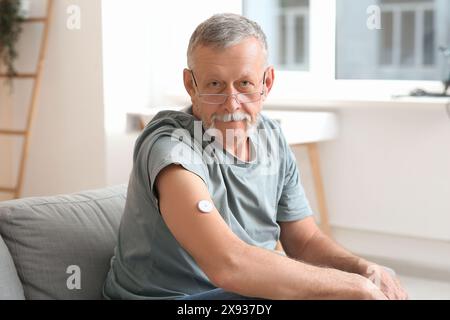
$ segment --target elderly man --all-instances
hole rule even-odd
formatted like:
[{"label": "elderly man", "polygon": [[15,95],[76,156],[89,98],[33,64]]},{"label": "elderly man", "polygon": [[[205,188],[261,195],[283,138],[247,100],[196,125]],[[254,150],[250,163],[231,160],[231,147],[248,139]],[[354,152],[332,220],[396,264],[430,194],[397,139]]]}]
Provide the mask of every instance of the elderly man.
[{"label": "elderly man", "polygon": [[[397,280],[383,268],[354,255],[339,246],[321,232],[316,225],[302,187],[294,157],[275,122],[259,114],[262,106],[274,83],[274,68],[267,65],[267,47],[265,35],[256,23],[238,15],[220,14],[213,16],[198,26],[191,38],[188,49],[188,69],[184,70],[184,84],[193,105],[182,112],[169,111],[160,113],[148,124],[136,143],[134,153],[134,164],[129,183],[127,201],[119,232],[118,242],[104,289],[104,297],[116,299],[235,299],[255,298],[278,299],[393,299],[407,297]],[[282,244],[285,252],[275,251],[278,239]]]}]

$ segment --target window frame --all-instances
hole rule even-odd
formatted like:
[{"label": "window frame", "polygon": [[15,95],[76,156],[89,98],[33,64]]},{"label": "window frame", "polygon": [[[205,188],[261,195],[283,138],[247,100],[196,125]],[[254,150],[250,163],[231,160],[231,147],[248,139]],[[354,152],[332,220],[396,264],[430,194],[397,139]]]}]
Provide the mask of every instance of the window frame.
[{"label": "window frame", "polygon": [[[436,57],[434,57],[434,66],[428,65],[424,63],[424,54],[423,42],[425,13],[434,9],[434,2],[425,2],[423,3],[418,3],[414,6],[408,3],[394,4],[383,4],[382,7],[381,14],[388,12],[392,14],[393,22],[392,43],[393,41],[392,62],[389,64],[384,64],[379,61],[377,65],[382,71],[386,71],[388,72],[400,67],[407,71],[420,72],[435,72],[438,67]],[[402,56],[402,50],[400,41],[403,28],[402,21],[404,12],[410,12],[414,14],[415,24],[416,28],[414,34],[414,63],[410,65],[403,64],[401,60]],[[381,35],[379,35],[377,41],[381,41]]]},{"label": "window frame", "polygon": [[[291,31],[286,34],[286,43],[285,54],[284,58],[286,62],[282,67],[282,70],[286,70],[303,71],[308,70],[309,64],[309,37],[310,33],[309,28],[309,10],[305,8],[295,8],[287,7],[285,8],[279,8],[277,15],[278,19],[283,16],[286,22],[287,30]],[[297,63],[295,60],[296,42],[293,37],[295,37],[296,33],[295,24],[297,18],[302,18],[304,22],[304,39],[306,44],[304,55],[304,59],[303,63]],[[278,54],[278,55],[280,59],[280,54]],[[277,48],[278,50],[281,48]]]}]

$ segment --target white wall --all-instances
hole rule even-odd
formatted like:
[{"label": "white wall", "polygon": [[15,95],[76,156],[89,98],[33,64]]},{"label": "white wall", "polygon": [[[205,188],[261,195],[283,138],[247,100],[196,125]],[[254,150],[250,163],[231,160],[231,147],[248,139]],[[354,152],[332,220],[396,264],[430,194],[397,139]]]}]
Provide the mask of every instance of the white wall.
[{"label": "white wall", "polygon": [[450,241],[450,121],[443,106],[432,108],[398,108],[390,106],[368,109],[363,106],[340,111],[340,133],[339,140],[321,145],[324,180],[330,208],[331,223],[338,226],[440,240]]},{"label": "white wall", "polygon": [[[105,151],[103,101],[102,85],[101,2],[89,0],[56,0],[52,16],[53,21],[49,35],[48,52],[43,70],[42,87],[38,101],[37,112],[32,134],[24,184],[23,196],[46,195],[79,191],[84,189],[105,186]],[[41,37],[42,25],[30,24],[25,27],[19,46],[20,58],[17,65],[20,72],[34,72],[38,54],[36,49]],[[31,80],[19,80],[14,98],[14,126],[23,127],[25,111],[28,105],[30,96]],[[81,10],[81,30],[70,30],[65,26],[68,16],[66,12],[68,5],[78,5]],[[44,15],[46,0],[32,0],[32,16]],[[16,152],[13,171],[17,172],[18,153]]]}]

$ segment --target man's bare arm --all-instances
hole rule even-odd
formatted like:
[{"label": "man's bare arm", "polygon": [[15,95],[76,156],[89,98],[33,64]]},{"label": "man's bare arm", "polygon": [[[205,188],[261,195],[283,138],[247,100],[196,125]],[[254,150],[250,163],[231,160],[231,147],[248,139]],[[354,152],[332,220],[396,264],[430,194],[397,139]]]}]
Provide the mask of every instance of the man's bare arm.
[{"label": "man's bare arm", "polygon": [[320,231],[315,222],[313,217],[308,217],[304,219],[291,222],[280,222],[281,232],[281,241],[284,249],[289,256],[315,265],[334,268],[348,272],[362,274],[367,268],[367,262],[363,259],[354,255],[340,246]]},{"label": "man's bare arm", "polygon": [[348,272],[355,273],[371,279],[375,282],[378,282],[384,294],[391,299],[404,299],[408,297],[406,293],[395,276],[391,276],[385,269],[378,265],[355,255],[338,244],[319,230],[312,216],[302,220],[280,223],[281,231],[281,242],[288,256],[310,263],[314,265],[334,268]]},{"label": "man's bare arm", "polygon": [[212,282],[225,290],[247,296],[271,299],[358,299],[383,298],[384,296],[375,286],[371,286],[366,279],[358,275],[328,268],[322,268],[303,263],[280,255],[271,251],[248,245],[237,237],[230,229],[216,209],[206,214],[199,211],[196,206],[200,200],[212,201],[206,186],[201,178],[177,165],[171,165],[163,170],[158,176],[156,183],[159,196],[160,209],[163,219],[174,236],[183,248],[188,251]]}]

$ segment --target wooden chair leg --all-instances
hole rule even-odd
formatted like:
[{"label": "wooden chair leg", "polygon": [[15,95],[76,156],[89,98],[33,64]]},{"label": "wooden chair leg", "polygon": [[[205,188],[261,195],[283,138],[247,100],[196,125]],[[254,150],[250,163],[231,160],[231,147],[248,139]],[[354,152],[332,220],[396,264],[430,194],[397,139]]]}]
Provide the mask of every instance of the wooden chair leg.
[{"label": "wooden chair leg", "polygon": [[323,232],[327,235],[331,237],[331,229],[329,223],[328,213],[326,204],[325,195],[321,173],[319,161],[320,161],[317,143],[308,143],[306,145],[310,162],[311,164],[316,196],[318,204],[318,208],[320,217],[320,225]]}]

